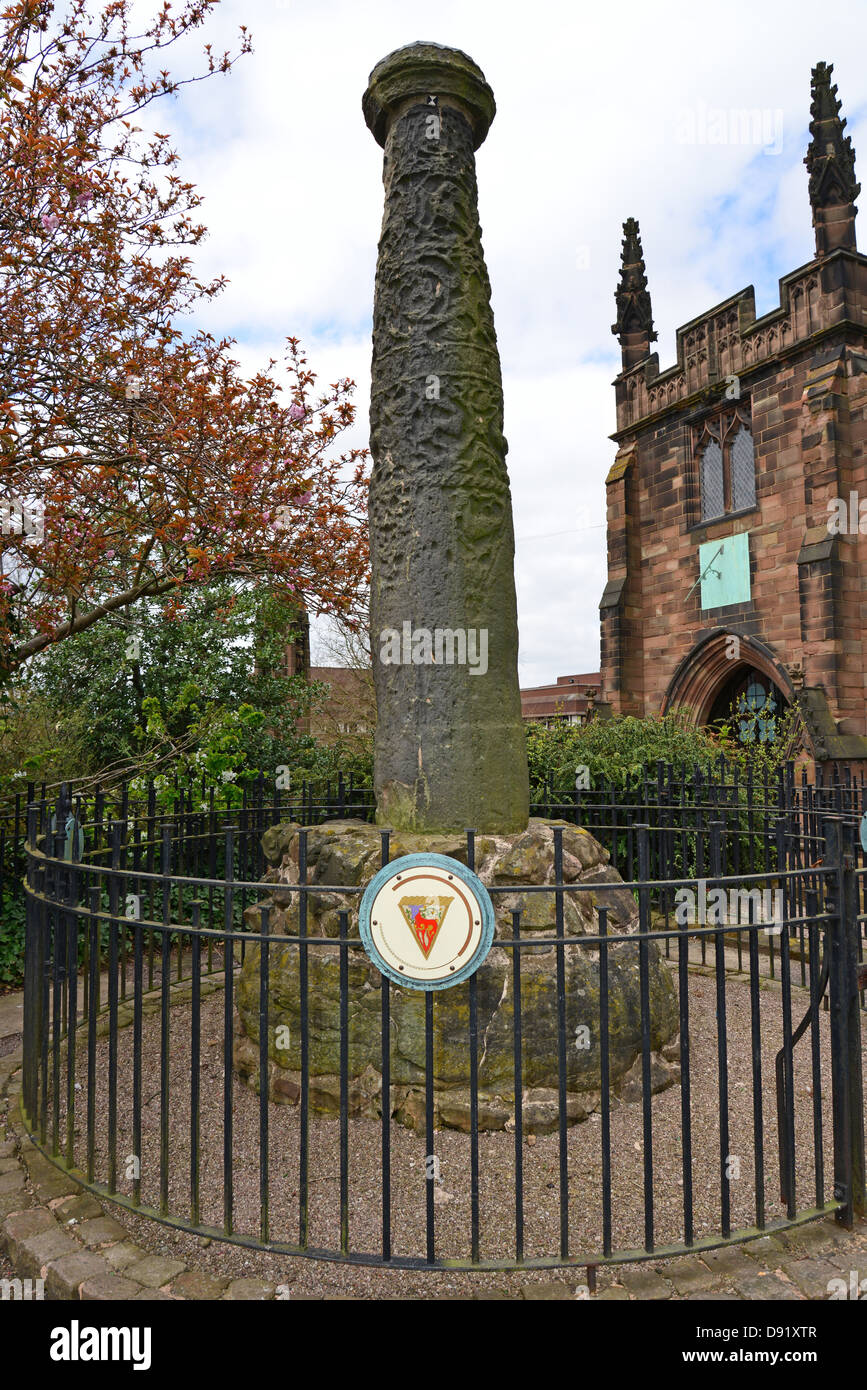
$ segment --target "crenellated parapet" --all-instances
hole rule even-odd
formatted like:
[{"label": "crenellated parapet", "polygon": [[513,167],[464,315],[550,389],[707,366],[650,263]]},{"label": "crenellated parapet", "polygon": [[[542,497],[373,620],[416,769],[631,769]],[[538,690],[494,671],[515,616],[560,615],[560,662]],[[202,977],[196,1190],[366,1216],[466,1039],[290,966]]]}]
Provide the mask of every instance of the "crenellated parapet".
[{"label": "crenellated parapet", "polygon": [[780,306],[756,319],[754,287],[750,286],[676,330],[676,363],[660,372],[657,352],[620,374],[615,381],[618,436],[663,411],[689,404],[706,392],[723,391],[733,378],[743,378],[787,351],[846,321],[867,329],[867,258],[859,253],[841,250],[819,262],[812,262],[780,279]]},{"label": "crenellated parapet", "polygon": [[649,288],[637,220],[631,218],[625,223],[619,283],[616,293],[617,319],[612,329],[621,343],[622,369],[616,380],[617,438],[662,411],[692,405],[804,343],[844,324],[867,328],[867,259],[858,253],[855,238],[856,199],[860,190],[855,174],[855,155],[832,77],[834,66],[820,61],[811,71],[811,140],[805,160],[809,198],[816,239],[816,259],[779,280],[779,306],[756,319],[754,290],[751,285],[677,330],[676,364],[660,372],[658,354],[649,352],[654,333]]}]

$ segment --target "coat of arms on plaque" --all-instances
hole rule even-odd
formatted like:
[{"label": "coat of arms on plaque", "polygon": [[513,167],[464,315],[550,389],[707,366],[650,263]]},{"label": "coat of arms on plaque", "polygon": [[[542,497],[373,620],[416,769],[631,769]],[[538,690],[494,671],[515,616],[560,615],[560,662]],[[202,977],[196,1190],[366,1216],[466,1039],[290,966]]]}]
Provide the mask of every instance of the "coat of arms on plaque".
[{"label": "coat of arms on plaque", "polygon": [[426,897],[423,901],[409,897],[400,899],[399,906],[425,958],[429,957],[432,948],[453,899],[449,897]]}]

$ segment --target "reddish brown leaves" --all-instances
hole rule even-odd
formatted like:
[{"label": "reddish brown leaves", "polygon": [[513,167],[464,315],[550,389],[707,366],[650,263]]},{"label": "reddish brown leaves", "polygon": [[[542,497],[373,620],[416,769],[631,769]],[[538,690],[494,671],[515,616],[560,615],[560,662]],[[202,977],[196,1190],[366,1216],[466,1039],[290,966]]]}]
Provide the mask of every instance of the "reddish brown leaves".
[{"label": "reddish brown leaves", "polygon": [[[201,241],[206,229],[191,215],[201,200],[193,187],[172,172],[178,157],[164,133],[142,139],[135,115],[175,84],[167,69],[148,79],[151,60],[205,20],[215,0],[187,0],[175,14],[163,9],[144,34],[132,36],[129,0],[104,3],[95,31],[86,0],[67,0],[61,30],[54,4],[17,0],[0,19],[0,501],[5,504],[2,544],[4,583],[0,584],[0,657],[7,668],[100,618],[102,612],[222,574],[275,577],[318,609],[350,614],[366,579],[366,450],[332,457],[335,440],[354,421],[353,382],[339,381],[320,394],[296,339],[289,339],[282,372],[275,361],[249,381],[241,377],[230,339],[185,338],[176,320],[198,302],[216,296],[226,281],[199,282],[187,252]],[[209,70],[231,68],[237,56],[207,54]],[[238,54],[250,51],[244,32]]]}]

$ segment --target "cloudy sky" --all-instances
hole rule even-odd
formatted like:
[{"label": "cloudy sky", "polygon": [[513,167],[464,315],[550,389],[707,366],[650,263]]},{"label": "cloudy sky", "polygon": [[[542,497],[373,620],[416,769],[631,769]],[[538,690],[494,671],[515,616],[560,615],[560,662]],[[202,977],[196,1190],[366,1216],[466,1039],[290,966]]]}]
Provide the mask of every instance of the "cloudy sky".
[{"label": "cloudy sky", "polygon": [[[185,177],[198,185],[210,238],[195,254],[200,275],[226,274],[231,283],[195,324],[238,340],[238,357],[252,370],[279,354],[286,335],[298,336],[323,382],[350,375],[357,382],[359,421],[353,443],[366,444],[374,272],[382,209],[381,151],[366,128],[359,106],[371,67],[390,50],[420,39],[462,48],[481,66],[496,95],[498,115],[477,157],[482,227],[503,370],[508,458],[515,518],[522,686],[599,668],[598,604],[606,579],[604,479],[615,452],[613,379],[620,367],[619,347],[611,332],[623,220],[639,218],[663,370],[675,361],[675,328],[750,284],[760,315],[778,304],[778,279],[814,255],[806,176],[811,66],[830,61],[867,189],[867,10],[863,0],[840,0],[822,17],[811,0],[732,0],[715,10],[691,0],[623,0],[607,5],[578,0],[439,0],[436,6],[411,0],[222,0],[205,36],[224,48],[243,23],[253,35],[254,51],[227,76],[191,86],[159,108],[158,128],[172,131]],[[744,140],[744,111],[753,112],[754,137]],[[860,240],[867,251],[867,215]]]}]

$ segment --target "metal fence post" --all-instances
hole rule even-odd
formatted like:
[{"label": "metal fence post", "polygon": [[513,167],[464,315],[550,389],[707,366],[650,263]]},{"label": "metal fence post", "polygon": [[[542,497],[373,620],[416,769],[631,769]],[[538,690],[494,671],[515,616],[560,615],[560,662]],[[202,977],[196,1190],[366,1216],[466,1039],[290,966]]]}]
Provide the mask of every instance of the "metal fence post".
[{"label": "metal fence post", "polygon": [[38,1081],[38,1062],[40,1054],[43,1022],[40,1009],[43,965],[42,956],[42,934],[40,930],[40,904],[37,895],[39,883],[39,869],[36,861],[38,810],[36,806],[28,804],[27,814],[26,869],[28,891],[26,900],[23,1038],[23,1101],[30,1131],[34,1130]]},{"label": "metal fence post", "polygon": [[864,1103],[863,1096],[857,954],[858,934],[857,911],[857,886],[852,831],[838,818],[827,818],[824,825],[826,846],[825,865],[837,870],[831,885],[837,901],[831,906],[830,941],[830,1005],[835,1197],[846,1204],[837,1212],[837,1220],[851,1230],[855,1215],[863,1215],[867,1209],[865,1194]]},{"label": "metal fence post", "polygon": [[856,847],[856,827],[850,821],[844,825],[844,854],[843,861],[845,892],[842,900],[845,905],[844,919],[846,951],[847,1012],[847,1028],[851,1106],[852,1184],[852,1213],[862,1218],[867,1214],[867,1169],[865,1165],[865,1113],[862,1060],[860,1002],[858,989],[859,977],[858,947],[860,934],[858,881],[855,872],[857,864]]}]

